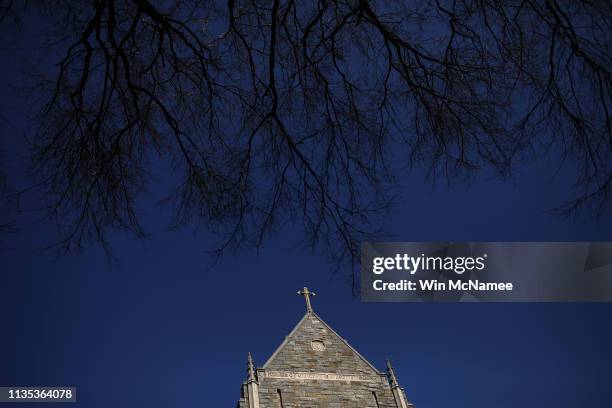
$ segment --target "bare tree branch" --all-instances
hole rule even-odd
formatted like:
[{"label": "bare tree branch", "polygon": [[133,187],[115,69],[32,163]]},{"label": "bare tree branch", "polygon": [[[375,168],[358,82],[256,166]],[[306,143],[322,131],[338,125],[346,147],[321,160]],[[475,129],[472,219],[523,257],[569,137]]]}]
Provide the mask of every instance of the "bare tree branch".
[{"label": "bare tree branch", "polygon": [[609,2],[545,0],[517,1],[471,0],[398,2],[368,1],[318,1],[304,4],[290,0],[230,0],[226,3],[173,0],[159,5],[146,0],[123,2],[100,0],[91,3],[57,1],[55,15],[61,10],[58,35],[66,44],[56,79],[46,84],[47,101],[38,118],[40,127],[36,142],[35,168],[51,197],[49,208],[67,228],[63,248],[77,248],[91,239],[104,243],[108,229],[122,229],[144,236],[134,199],[147,188],[153,158],[171,158],[181,172],[180,181],[168,201],[176,203],[175,227],[198,220],[223,237],[218,250],[259,244],[278,227],[290,222],[303,225],[304,243],[328,250],[336,258],[356,258],[360,241],[371,238],[393,199],[395,160],[425,169],[431,177],[449,179],[487,167],[503,176],[511,173],[516,161],[539,149],[558,149],[582,163],[578,180],[583,192],[565,211],[587,210],[599,215],[610,209],[612,135],[610,131],[610,30],[612,7]]}]

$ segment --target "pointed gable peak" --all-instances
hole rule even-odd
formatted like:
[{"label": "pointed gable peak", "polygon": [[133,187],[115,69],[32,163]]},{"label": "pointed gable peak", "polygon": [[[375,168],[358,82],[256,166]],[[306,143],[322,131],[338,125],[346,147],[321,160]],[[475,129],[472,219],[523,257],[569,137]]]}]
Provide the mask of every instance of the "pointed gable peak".
[{"label": "pointed gable peak", "polygon": [[264,365],[263,369],[304,371],[355,374],[381,375],[381,373],[315,313],[310,308]]}]

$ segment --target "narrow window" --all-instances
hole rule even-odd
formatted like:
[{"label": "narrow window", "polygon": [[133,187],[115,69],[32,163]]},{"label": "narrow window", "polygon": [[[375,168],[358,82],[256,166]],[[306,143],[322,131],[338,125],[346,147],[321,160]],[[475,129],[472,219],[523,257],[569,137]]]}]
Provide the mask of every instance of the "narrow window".
[{"label": "narrow window", "polygon": [[[373,391],[372,390],[373,399],[374,398],[375,405],[377,408],[381,408],[380,407],[377,397],[376,393]],[[280,390],[279,391],[280,393]]]},{"label": "narrow window", "polygon": [[279,398],[280,408],[284,408],[283,400],[282,398],[282,394],[280,389],[277,389],[278,396]]}]

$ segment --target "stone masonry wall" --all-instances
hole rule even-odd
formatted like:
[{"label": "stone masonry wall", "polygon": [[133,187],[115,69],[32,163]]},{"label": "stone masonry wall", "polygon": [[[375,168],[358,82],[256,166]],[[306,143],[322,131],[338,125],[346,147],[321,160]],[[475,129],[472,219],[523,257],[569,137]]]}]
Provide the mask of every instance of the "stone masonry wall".
[{"label": "stone masonry wall", "polygon": [[[274,357],[261,369],[257,370],[259,386],[260,408],[281,408],[282,397],[282,408],[396,408],[396,404],[388,383],[386,377],[372,367],[328,327],[315,314],[309,314],[297,329],[290,335]],[[329,374],[328,379],[319,379],[324,374]]]},{"label": "stone masonry wall", "polygon": [[[335,381],[305,380],[291,380],[267,379],[260,384],[260,408],[281,408],[280,401],[282,396],[283,408],[396,408],[394,398],[390,389],[384,389],[380,384],[360,382],[346,383]],[[376,393],[376,398],[372,392]],[[375,404],[378,399],[378,405]]]}]

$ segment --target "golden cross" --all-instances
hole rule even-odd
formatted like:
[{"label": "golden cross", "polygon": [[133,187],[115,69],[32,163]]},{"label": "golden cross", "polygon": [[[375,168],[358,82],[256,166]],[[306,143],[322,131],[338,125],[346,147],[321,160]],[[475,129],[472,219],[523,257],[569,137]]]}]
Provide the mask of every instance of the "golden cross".
[{"label": "golden cross", "polygon": [[316,295],[315,293],[310,291],[307,287],[304,287],[303,289],[297,292],[299,295],[303,295],[305,297],[307,310],[308,312],[312,312],[312,308],[310,300],[310,295],[314,296]]}]

